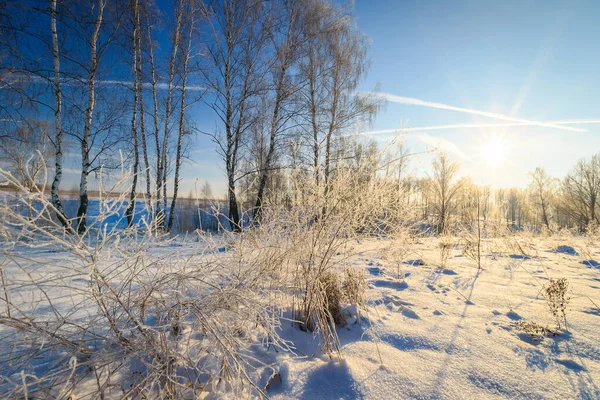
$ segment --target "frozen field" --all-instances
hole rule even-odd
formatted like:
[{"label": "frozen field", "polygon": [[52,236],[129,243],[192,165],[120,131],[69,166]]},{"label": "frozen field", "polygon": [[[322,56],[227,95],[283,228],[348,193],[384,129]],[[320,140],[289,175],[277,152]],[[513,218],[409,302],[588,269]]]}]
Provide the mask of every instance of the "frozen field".
[{"label": "frozen field", "polygon": [[[598,264],[583,263],[581,257],[553,252],[562,242],[553,240],[531,241],[531,258],[503,253],[494,258],[486,256],[481,272],[457,250],[452,250],[446,271],[435,268],[439,258],[436,239],[425,239],[415,246],[411,259],[423,260],[426,265],[404,261],[400,267],[401,282],[396,279],[397,266],[389,265],[381,251],[390,244],[383,241],[362,244],[353,264],[364,269],[369,283],[369,323],[365,322],[338,329],[345,361],[338,364],[318,360],[288,361],[285,365],[285,378],[276,398],[507,398],[600,399],[600,310],[591,302],[600,300],[600,271]],[[510,325],[519,320],[533,320],[553,327],[554,321],[540,292],[548,278],[568,278],[570,302],[567,313],[570,332],[532,343],[530,336],[515,331]],[[599,256],[598,248],[577,241],[575,245],[587,246],[594,255]],[[503,241],[493,241],[488,244],[502,251]]]},{"label": "frozen field", "polygon": [[[586,238],[550,238],[510,237],[485,241],[482,270],[463,254],[456,238],[444,270],[438,268],[440,262],[439,239],[427,238],[402,243],[386,239],[352,242],[348,257],[335,264],[342,276],[343,268],[354,267],[364,272],[368,286],[364,308],[344,304],[347,322],[337,326],[341,357],[322,351],[320,337],[301,330],[291,320],[291,298],[279,290],[277,294],[265,292],[261,295],[279,303],[278,334],[289,350],[273,345],[250,326],[238,343],[250,363],[244,367],[248,375],[265,394],[276,399],[301,398],[305,399],[356,398],[378,399],[407,398],[456,399],[467,398],[600,399],[600,308],[600,265],[593,259],[600,259],[600,246]],[[39,324],[46,319],[55,320],[55,310],[63,320],[84,322],[95,318],[95,307],[86,296],[90,289],[90,271],[73,254],[52,248],[17,245],[10,260],[4,257],[3,272],[11,288],[12,303]],[[198,258],[210,259],[213,266],[202,273],[217,292],[220,282],[229,280],[235,268],[223,271],[224,261],[236,250],[225,245],[208,254],[199,254],[204,245],[192,239],[168,242],[156,241],[146,244],[142,251],[155,263],[145,271],[149,279],[165,279],[169,267]],[[30,382],[62,365],[61,354],[41,351],[26,362],[30,369],[22,373],[15,355],[20,351],[3,340],[2,385],[3,391]],[[513,326],[519,321],[533,321],[554,330],[556,323],[541,292],[550,279],[566,278],[568,282],[567,331],[536,340]],[[220,383],[203,387],[198,397],[233,397],[228,386]],[[86,398],[86,389],[94,381],[83,373],[78,387],[67,392],[75,398]],[[185,331],[185,354],[203,341],[192,332]],[[126,391],[117,384],[106,391],[107,398],[121,398]],[[27,282],[47,277],[43,293]],[[112,271],[114,282],[125,282],[128,273]],[[120,256],[112,254],[105,262],[107,267]],[[179,292],[177,296],[198,296],[197,292]],[[157,324],[147,320],[143,323],[157,330]],[[257,392],[245,390],[244,396],[258,396]],[[138,374],[132,361],[129,372]],[[3,336],[11,330],[4,325]]]}]

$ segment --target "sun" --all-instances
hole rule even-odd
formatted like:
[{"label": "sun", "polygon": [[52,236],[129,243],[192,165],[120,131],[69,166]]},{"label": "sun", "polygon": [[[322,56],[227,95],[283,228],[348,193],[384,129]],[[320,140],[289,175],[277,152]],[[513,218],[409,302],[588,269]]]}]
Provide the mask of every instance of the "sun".
[{"label": "sun", "polygon": [[492,137],[482,145],[481,151],[483,160],[488,164],[494,166],[501,164],[506,161],[508,149],[507,145],[505,141],[498,137]]}]

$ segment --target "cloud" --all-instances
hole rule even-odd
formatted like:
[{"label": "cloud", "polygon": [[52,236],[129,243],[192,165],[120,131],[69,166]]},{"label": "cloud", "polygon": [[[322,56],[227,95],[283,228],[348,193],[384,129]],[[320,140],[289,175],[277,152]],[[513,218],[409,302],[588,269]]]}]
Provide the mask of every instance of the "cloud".
[{"label": "cloud", "polygon": [[371,94],[388,101],[401,104],[421,106],[426,107],[453,111],[475,115],[507,121],[517,123],[523,123],[531,125],[563,130],[579,132],[586,132],[585,129],[578,128],[545,122],[528,120],[490,112],[453,106],[446,104],[426,101],[414,98],[399,96],[387,93],[383,93],[363,92],[364,95]]}]

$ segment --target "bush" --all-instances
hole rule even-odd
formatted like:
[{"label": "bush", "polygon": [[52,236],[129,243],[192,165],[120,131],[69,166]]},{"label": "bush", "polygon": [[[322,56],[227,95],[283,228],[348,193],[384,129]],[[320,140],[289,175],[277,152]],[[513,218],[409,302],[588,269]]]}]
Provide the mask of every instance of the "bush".
[{"label": "bush", "polygon": [[406,231],[398,232],[394,240],[390,244],[390,246],[384,249],[383,256],[389,265],[395,267],[396,271],[396,278],[400,280],[404,278],[402,271],[402,264],[409,253],[412,245],[410,244],[411,238]]},{"label": "bush", "polygon": [[[392,232],[396,221],[405,221],[388,192],[396,192],[396,185],[340,168],[328,183],[328,190],[307,180],[293,204],[264,206],[260,223],[238,234],[227,232],[215,237],[200,232],[193,242],[174,242],[144,219],[128,229],[119,224],[129,191],[125,186],[113,191],[123,197],[99,202],[99,211],[84,234],[68,233],[51,216],[56,211],[43,192],[32,194],[43,206],[30,218],[17,213],[9,203],[0,205],[0,248],[3,258],[0,273],[0,366],[0,397],[79,397],[87,389],[84,397],[195,398],[217,392],[231,393],[233,397],[265,396],[257,383],[265,367],[250,348],[259,345],[293,352],[293,346],[278,337],[282,313],[292,309],[294,322],[320,338],[322,347],[329,356],[342,355],[335,325],[345,323],[339,304],[345,298],[364,305],[364,278],[349,271],[343,287],[336,272],[345,264],[358,239]],[[26,247],[45,247],[57,256],[31,260]],[[125,185],[127,176],[118,181]]]},{"label": "bush", "polygon": [[526,245],[522,245],[517,238],[509,237],[504,238],[504,243],[507,251],[509,255],[516,255],[520,256],[524,258],[528,258],[531,256],[528,249]]},{"label": "bush", "polygon": [[454,244],[451,238],[447,237],[442,237],[439,244],[440,260],[440,268],[445,269],[446,269],[447,261],[451,252],[451,251],[454,246]]},{"label": "bush", "polygon": [[464,256],[476,262],[478,269],[482,268],[481,264],[482,258],[482,244],[480,236],[468,234],[462,238],[463,246],[462,252]]},{"label": "bush", "polygon": [[309,287],[309,291],[303,300],[303,307],[301,317],[301,329],[313,332],[319,326],[323,324],[333,325],[344,323],[340,306],[342,295],[341,286],[337,275],[331,271],[324,271],[315,279],[314,284]]},{"label": "bush", "polygon": [[320,290],[323,300],[323,304],[322,308],[327,311],[328,322],[336,324],[342,324],[345,322],[341,311],[341,301],[343,296],[339,279],[337,274],[332,271],[327,271],[321,275],[319,282]]},{"label": "bush", "polygon": [[542,290],[543,295],[546,300],[549,309],[556,321],[558,331],[564,328],[567,332],[568,330],[566,315],[566,310],[571,297],[566,297],[568,289],[568,282],[566,278],[561,278],[559,279],[550,279],[547,285],[544,286]]},{"label": "bush", "polygon": [[[248,351],[249,346],[263,344],[289,350],[288,345],[277,336],[281,312],[276,295],[280,282],[272,272],[280,259],[265,245],[248,251],[245,241],[252,236],[226,234],[215,240],[210,236],[200,236],[198,241],[184,243],[191,255],[181,254],[181,247],[173,247],[165,237],[155,235],[150,226],[138,225],[122,230],[105,221],[115,221],[124,203],[119,199],[101,204],[100,214],[83,234],[68,234],[51,216],[53,205],[40,193],[35,197],[42,205],[32,218],[22,215],[9,203],[0,205],[0,214],[6,217],[0,225],[2,259],[0,267],[0,398],[106,398],[197,398],[204,392],[228,391],[235,397],[263,396],[262,389],[256,385],[261,369],[266,367]],[[37,247],[44,247],[52,256],[46,257],[30,256]],[[225,241],[229,250],[221,253]]]},{"label": "bush", "polygon": [[344,296],[348,303],[363,306],[365,305],[365,295],[367,284],[363,270],[352,268],[346,268],[344,272],[345,276],[343,288]]},{"label": "bush", "polygon": [[557,333],[553,331],[546,326],[543,326],[538,323],[531,321],[520,320],[511,324],[511,326],[517,330],[526,334],[530,335],[533,342],[537,342],[542,340],[545,337],[551,335],[556,337]]}]

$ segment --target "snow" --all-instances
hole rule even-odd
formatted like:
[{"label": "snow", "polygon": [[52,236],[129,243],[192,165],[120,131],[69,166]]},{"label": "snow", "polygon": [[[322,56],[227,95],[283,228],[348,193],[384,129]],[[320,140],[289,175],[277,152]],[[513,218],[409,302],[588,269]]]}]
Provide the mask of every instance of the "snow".
[{"label": "snow", "polygon": [[[278,333],[292,348],[290,352],[265,345],[259,337],[249,334],[247,351],[260,363],[254,376],[258,387],[273,399],[380,399],[413,398],[432,399],[497,398],[600,399],[600,309],[600,262],[600,246],[586,238],[516,238],[528,254],[513,254],[505,239],[489,239],[483,244],[486,251],[481,270],[454,245],[445,269],[439,268],[439,239],[426,237],[411,245],[410,251],[399,267],[385,259],[386,250],[397,244],[392,240],[362,240],[356,244],[354,254],[345,264],[364,270],[368,285],[368,306],[344,305],[347,323],[337,328],[343,360],[321,351],[319,340],[292,323],[291,309],[283,312]],[[570,301],[567,313],[569,331],[535,342],[526,334],[516,331],[512,324],[519,320],[534,321],[552,328],[556,326],[540,290],[552,277],[568,279]],[[20,246],[15,250],[27,255],[29,272],[69,279],[73,286],[85,290],[88,280],[73,256],[51,249]],[[198,245],[190,240],[152,243],[146,251],[171,261],[197,255]],[[86,318],[86,305],[78,302],[78,293],[60,293],[61,287],[48,287],[48,295],[59,299],[58,310],[75,310],[79,318]],[[22,300],[33,309],[44,302],[23,287]],[[7,262],[3,273],[15,280],[24,271]],[[55,266],[53,271],[36,270],[36,262],[42,260]],[[20,375],[3,364],[0,368],[0,374],[20,379]],[[219,246],[210,257],[225,257],[229,251],[227,246]],[[226,396],[227,386],[221,386],[208,397]],[[49,311],[40,306],[36,311],[40,318]]]},{"label": "snow", "polygon": [[[328,360],[312,359],[301,362],[287,362],[283,368],[283,382],[280,388],[267,392],[276,399],[303,398],[381,399],[386,398],[553,398],[557,399],[574,398],[593,399],[600,398],[600,340],[597,335],[600,330],[600,313],[585,295],[597,301],[600,296],[600,268],[584,267],[576,256],[554,253],[554,243],[539,243],[540,257],[513,257],[510,253],[496,260],[486,257],[482,271],[454,249],[445,272],[437,269],[437,239],[427,237],[413,249],[427,265],[407,261],[403,279],[399,281],[386,273],[394,267],[387,268],[381,254],[382,242],[363,242],[359,256],[353,262],[354,266],[364,268],[369,282],[369,320],[338,329],[344,360],[338,364]],[[550,277],[565,277],[569,280],[571,301],[567,316],[571,332],[533,344],[513,329],[510,323],[525,318],[552,325],[553,321],[539,292]],[[598,246],[593,245],[593,253],[599,255]],[[383,363],[377,358],[380,352]]]}]

